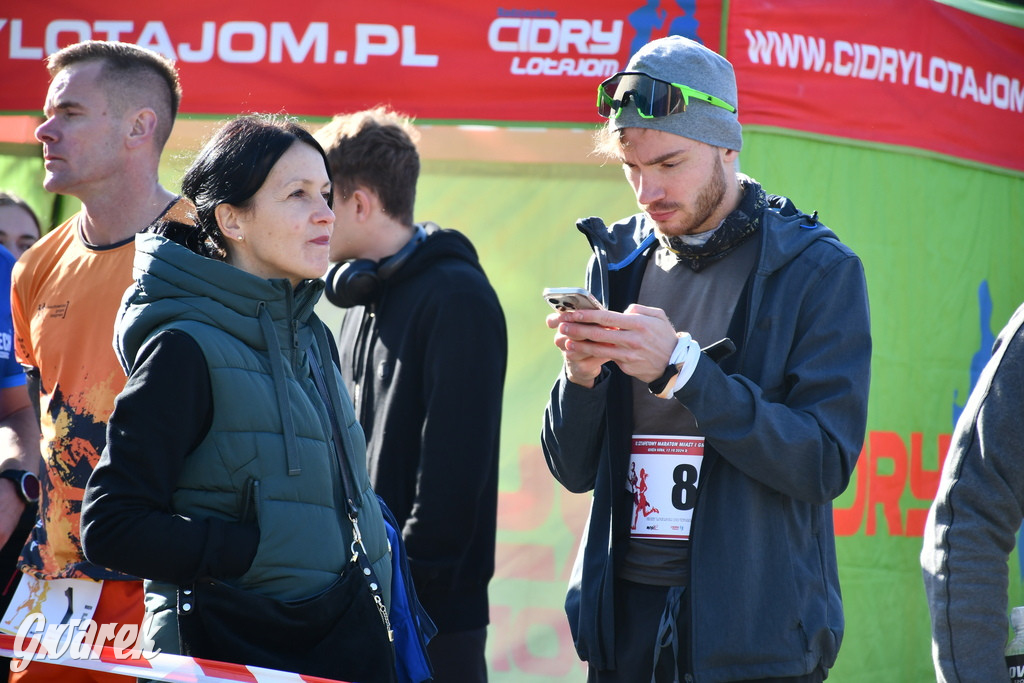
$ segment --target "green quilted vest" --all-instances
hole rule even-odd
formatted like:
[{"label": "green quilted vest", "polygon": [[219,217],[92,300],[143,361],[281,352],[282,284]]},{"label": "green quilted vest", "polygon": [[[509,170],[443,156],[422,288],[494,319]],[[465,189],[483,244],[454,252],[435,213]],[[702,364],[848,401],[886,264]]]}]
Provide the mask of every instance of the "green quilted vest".
[{"label": "green quilted vest", "polygon": [[[349,560],[353,529],[345,513],[338,459],[334,452],[329,412],[312,379],[306,348],[320,361],[343,434],[342,450],[360,497],[360,527],[366,551],[380,580],[386,603],[390,605],[391,563],[384,521],[365,468],[365,440],[340,374],[331,357],[326,327],[312,311],[323,289],[322,281],[311,281],[295,293],[287,281],[258,279],[222,262],[205,259],[155,234],[137,236],[136,287],[128,293],[118,323],[115,346],[125,368],[130,368],[139,351],[156,332],[172,328],[189,334],[201,347],[210,373],[213,407],[212,423],[206,437],[186,459],[173,498],[174,512],[183,516],[258,521],[261,539],[251,568],[235,582],[241,587],[285,601],[315,595],[331,583]],[[147,580],[148,634],[163,651],[177,652],[174,610],[177,586]]]}]

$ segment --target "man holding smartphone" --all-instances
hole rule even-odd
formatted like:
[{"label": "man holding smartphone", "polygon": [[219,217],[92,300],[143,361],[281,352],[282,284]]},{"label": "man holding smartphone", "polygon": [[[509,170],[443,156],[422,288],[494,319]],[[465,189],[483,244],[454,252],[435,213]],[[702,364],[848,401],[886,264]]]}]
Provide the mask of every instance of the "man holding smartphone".
[{"label": "man holding smartphone", "polygon": [[565,604],[578,653],[589,664],[589,681],[757,681],[819,682],[835,662],[844,629],[830,505],[849,483],[865,434],[871,346],[866,285],[861,260],[823,224],[736,170],[742,140],[733,67],[721,56],[679,35],[651,41],[632,57],[627,69],[600,84],[598,112],[608,120],[598,137],[597,151],[621,163],[642,212],[608,227],[596,218],[579,221],[593,248],[587,287],[609,310],[556,311],[546,319],[565,361],[545,413],[542,444],[551,473],[571,492],[593,491],[592,511]]},{"label": "man holding smartphone", "polygon": [[488,586],[494,571],[500,422],[507,354],[507,336],[503,310],[469,240],[459,232],[412,220],[420,162],[415,140],[417,133],[407,119],[382,107],[335,118],[315,134],[328,156],[334,183],[336,226],[331,242],[332,267],[327,276],[326,298],[346,310],[339,337],[341,368],[367,440],[367,465],[373,487],[394,513],[401,528],[418,597],[439,630],[427,647],[436,683],[481,683],[487,680],[485,657],[486,629],[489,619]]}]

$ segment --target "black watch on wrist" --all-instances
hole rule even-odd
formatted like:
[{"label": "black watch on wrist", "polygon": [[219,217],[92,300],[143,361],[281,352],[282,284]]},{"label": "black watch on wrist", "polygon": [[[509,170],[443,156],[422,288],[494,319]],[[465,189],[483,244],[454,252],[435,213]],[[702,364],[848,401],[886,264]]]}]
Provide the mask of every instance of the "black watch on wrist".
[{"label": "black watch on wrist", "polygon": [[654,395],[658,395],[662,393],[670,382],[679,374],[679,366],[670,363],[666,368],[665,372],[658,378],[648,384],[649,391]]},{"label": "black watch on wrist", "polygon": [[8,469],[0,472],[0,478],[9,480],[14,483],[16,492],[26,505],[35,503],[38,501],[40,493],[40,482],[36,475],[29,471],[12,469]]}]

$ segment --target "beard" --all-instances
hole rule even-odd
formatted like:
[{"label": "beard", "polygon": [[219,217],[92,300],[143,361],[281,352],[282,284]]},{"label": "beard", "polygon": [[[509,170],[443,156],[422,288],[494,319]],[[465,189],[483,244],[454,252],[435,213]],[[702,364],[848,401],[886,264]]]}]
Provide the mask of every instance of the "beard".
[{"label": "beard", "polygon": [[647,212],[654,213],[673,210],[678,210],[681,214],[674,223],[658,226],[660,233],[671,236],[690,235],[709,230],[717,226],[706,224],[715,214],[721,205],[727,190],[724,169],[720,156],[715,155],[713,168],[706,181],[697,194],[691,210],[680,204],[672,202],[655,203],[645,208]]}]

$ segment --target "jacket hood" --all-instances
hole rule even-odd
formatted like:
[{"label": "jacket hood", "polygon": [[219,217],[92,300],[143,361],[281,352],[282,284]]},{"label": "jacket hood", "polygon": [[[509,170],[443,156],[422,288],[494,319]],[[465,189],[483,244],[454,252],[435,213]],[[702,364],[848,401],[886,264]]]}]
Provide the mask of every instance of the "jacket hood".
[{"label": "jacket hood", "polygon": [[[324,287],[323,280],[306,280],[295,290],[287,279],[265,279],[248,273],[226,263],[198,255],[185,247],[158,235],[140,233],[136,238],[136,251],[133,269],[134,282],[125,293],[115,325],[114,347],[123,368],[129,373],[140,348],[157,329],[178,321],[197,321],[223,330],[258,350],[265,351],[272,345],[303,352],[311,343],[312,335],[307,326],[300,327],[301,339],[293,340],[297,326],[292,321],[304,322],[309,319]],[[272,328],[276,340],[267,339]]]},{"label": "jacket hood", "polygon": [[469,239],[457,230],[444,229],[431,222],[420,223],[428,235],[423,242],[411,255],[408,262],[391,276],[397,283],[413,277],[442,260],[455,259],[464,261],[483,273],[477,252]]},{"label": "jacket hood", "polygon": [[[576,226],[588,238],[595,255],[588,271],[588,286],[596,298],[607,304],[608,272],[624,268],[649,251],[658,241],[654,230],[655,224],[642,212],[608,226],[598,216],[579,219]],[[758,273],[762,275],[770,274],[784,266],[816,240],[827,237],[837,239],[833,231],[817,220],[817,212],[811,215],[800,212],[792,201],[782,196],[767,194],[768,208],[759,231],[761,242]]]}]

